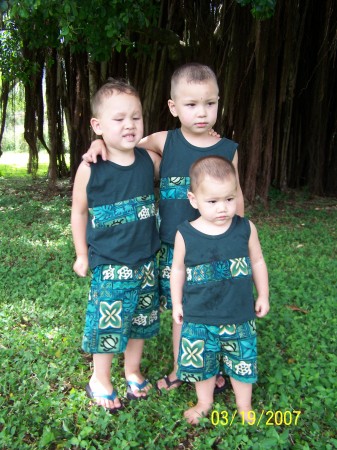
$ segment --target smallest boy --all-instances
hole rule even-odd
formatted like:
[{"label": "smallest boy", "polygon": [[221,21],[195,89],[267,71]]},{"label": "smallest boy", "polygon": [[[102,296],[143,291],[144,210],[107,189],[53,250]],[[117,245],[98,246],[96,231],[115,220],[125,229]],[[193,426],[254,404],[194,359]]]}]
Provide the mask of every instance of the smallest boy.
[{"label": "smallest boy", "polygon": [[[269,311],[269,294],[267,269],[262,253],[256,229],[251,221],[236,215],[237,201],[237,182],[236,173],[232,163],[224,158],[217,156],[202,157],[192,165],[190,171],[191,186],[188,196],[191,205],[200,211],[200,217],[191,222],[185,221],[178,228],[175,240],[173,262],[170,282],[173,308],[173,318],[175,322],[182,325],[178,362],[178,378],[184,381],[195,382],[198,401],[196,405],[185,411],[184,416],[190,424],[197,424],[200,418],[208,414],[212,406],[216,375],[220,369],[220,359],[224,364],[225,372],[229,375],[235,395],[238,412],[247,420],[246,412],[251,411],[252,385],[257,379],[257,358],[255,317],[264,317]],[[253,282],[257,291],[257,298],[254,306]]]},{"label": "smallest boy", "polygon": [[121,408],[122,404],[111,382],[111,365],[114,353],[124,353],[128,400],[146,398],[150,385],[140,371],[140,366],[144,340],[159,334],[159,301],[156,262],[156,253],[160,246],[155,216],[154,175],[158,170],[160,162],[159,156],[136,146],[143,136],[143,125],[142,108],[139,95],[135,88],[122,81],[110,79],[97,91],[92,100],[92,114],[91,125],[96,134],[102,136],[107,149],[107,159],[89,167],[83,163],[79,166],[74,183],[71,224],[77,259],[74,264],[74,271],[80,276],[86,276],[89,266],[92,272],[92,279],[86,318],[82,348],[85,352],[93,354],[93,373],[86,388],[87,395],[100,405],[114,413]]}]

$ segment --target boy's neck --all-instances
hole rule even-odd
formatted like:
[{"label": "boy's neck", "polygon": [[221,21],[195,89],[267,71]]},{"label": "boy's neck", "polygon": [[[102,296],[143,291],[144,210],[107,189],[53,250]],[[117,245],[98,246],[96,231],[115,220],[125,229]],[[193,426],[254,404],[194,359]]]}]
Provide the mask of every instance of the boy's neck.
[{"label": "boy's neck", "polygon": [[203,133],[199,134],[192,133],[185,130],[181,127],[181,131],[185,139],[191,144],[197,147],[206,148],[204,147],[209,147],[216,144],[216,143],[220,141],[221,138],[216,137],[210,135],[208,130]]},{"label": "boy's neck", "polygon": [[121,150],[112,148],[107,148],[107,160],[108,160],[116,164],[123,166],[128,166],[134,163],[135,159],[135,155],[134,148],[129,149],[125,150]]},{"label": "boy's neck", "polygon": [[211,224],[202,217],[199,217],[199,218],[189,223],[194,227],[194,228],[203,233],[210,236],[215,236],[223,234],[229,229],[232,223],[233,219],[233,218],[228,220],[225,224],[221,226],[216,226],[218,225]]}]

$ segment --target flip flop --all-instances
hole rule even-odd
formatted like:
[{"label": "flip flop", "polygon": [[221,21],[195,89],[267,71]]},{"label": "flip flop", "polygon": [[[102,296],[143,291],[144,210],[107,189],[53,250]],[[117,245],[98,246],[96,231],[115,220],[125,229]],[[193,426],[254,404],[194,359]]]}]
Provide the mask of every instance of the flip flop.
[{"label": "flip flop", "polygon": [[162,378],[165,382],[167,387],[165,388],[159,388],[158,383],[157,381],[157,388],[160,392],[162,390],[160,389],[169,390],[172,386],[176,386],[173,388],[178,388],[184,382],[181,380],[177,379],[177,378],[171,381],[169,378],[170,377],[166,375]]},{"label": "flip flop", "polygon": [[[92,390],[89,384],[87,384],[85,390],[87,395],[90,399],[101,398],[107,399],[113,401],[114,401],[117,396],[117,394],[116,390],[113,390],[111,394],[102,394],[92,391]],[[120,410],[124,408],[124,406],[122,402],[120,407],[110,408],[103,408],[107,411],[112,414],[116,413]],[[100,406],[102,405],[98,405],[96,406]]]},{"label": "flip flop", "polygon": [[140,391],[144,389],[149,383],[149,380],[145,379],[142,383],[139,383],[135,381],[127,381],[127,396],[128,400],[144,400],[148,398],[148,396],[147,395],[143,396],[138,396],[134,394],[134,388],[138,389]]}]

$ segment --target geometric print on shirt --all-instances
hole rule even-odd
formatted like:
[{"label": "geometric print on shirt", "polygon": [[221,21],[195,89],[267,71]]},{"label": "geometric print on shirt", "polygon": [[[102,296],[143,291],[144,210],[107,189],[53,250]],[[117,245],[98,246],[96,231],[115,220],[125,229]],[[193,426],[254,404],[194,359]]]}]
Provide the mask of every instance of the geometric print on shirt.
[{"label": "geometric print on shirt", "polygon": [[129,339],[147,339],[159,334],[159,302],[156,259],[152,258],[147,262],[135,268],[131,268],[124,265],[101,265],[94,268],[92,275],[92,279],[87,308],[82,347],[85,352],[92,353],[120,353],[125,351]]},{"label": "geometric print on shirt", "polygon": [[91,220],[92,228],[103,228],[110,227],[139,220],[143,220],[151,217],[155,215],[155,198],[153,194],[147,195],[137,197],[123,201],[117,202],[113,204],[105,205],[89,208],[89,213]]},{"label": "geometric print on shirt", "polygon": [[182,199],[187,200],[187,194],[190,188],[190,177],[168,177],[160,179],[160,199]]},{"label": "geometric print on shirt", "polygon": [[211,261],[211,262],[194,266],[186,267],[186,284],[191,285],[202,284],[215,281],[222,281],[222,280],[240,277],[250,277],[252,273],[250,258],[248,257],[242,257],[220,261]]}]

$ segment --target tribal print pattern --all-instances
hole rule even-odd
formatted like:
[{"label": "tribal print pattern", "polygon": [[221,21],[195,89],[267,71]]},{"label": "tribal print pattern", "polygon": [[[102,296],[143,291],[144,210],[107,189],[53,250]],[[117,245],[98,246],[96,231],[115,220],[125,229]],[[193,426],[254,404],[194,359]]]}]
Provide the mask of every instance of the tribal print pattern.
[{"label": "tribal print pattern", "polygon": [[146,339],[157,335],[159,331],[159,300],[157,276],[158,271],[155,259],[151,259],[147,263],[134,268],[118,265],[104,265],[98,266],[94,269],[86,315],[85,327],[82,345],[83,350],[89,353],[120,353],[125,351],[129,339]]},{"label": "tribal print pattern", "polygon": [[168,177],[166,178],[161,178],[160,183],[160,195],[161,199],[187,199],[187,193],[190,188],[190,177]]},{"label": "tribal print pattern", "polygon": [[220,281],[233,278],[251,276],[252,274],[250,259],[249,257],[243,257],[241,258],[237,258],[224,261],[213,261],[209,263],[199,265],[185,268],[187,275],[186,280],[187,284],[191,285],[200,284],[216,281]]},{"label": "tribal print pattern", "polygon": [[257,354],[255,321],[253,320],[241,324],[233,325],[210,326],[188,322],[183,323],[178,361],[178,370],[177,375],[179,379],[189,382],[193,382],[205,380],[214,376],[223,368],[227,375],[242,382],[253,383],[257,381]]},{"label": "tribal print pattern", "polygon": [[89,209],[89,213],[93,229],[94,228],[103,228],[110,227],[139,220],[143,220],[151,217],[155,215],[155,198],[153,194],[150,194],[119,202],[113,204],[94,207]]},{"label": "tribal print pattern", "polygon": [[160,303],[162,308],[172,310],[172,302],[170,288],[170,277],[171,269],[173,258],[173,245],[162,242],[161,247],[159,254],[159,283]]}]

